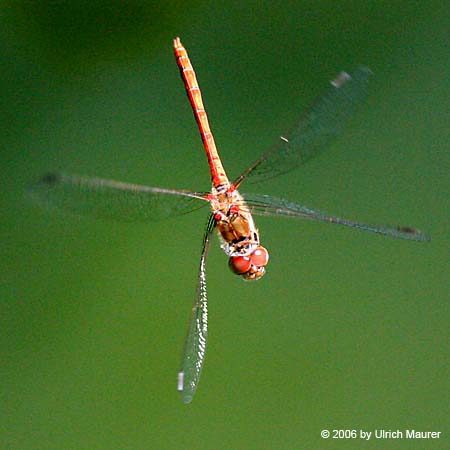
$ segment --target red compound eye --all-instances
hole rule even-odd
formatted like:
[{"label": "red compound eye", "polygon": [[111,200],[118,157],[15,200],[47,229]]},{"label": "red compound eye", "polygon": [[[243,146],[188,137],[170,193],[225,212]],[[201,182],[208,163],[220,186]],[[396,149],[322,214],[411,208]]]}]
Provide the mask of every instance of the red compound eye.
[{"label": "red compound eye", "polygon": [[252,273],[256,272],[256,268],[260,268],[265,266],[268,262],[269,258],[269,254],[265,248],[260,246],[255,249],[251,255],[247,256],[238,256],[230,257],[229,261],[229,265],[232,271],[237,274],[241,275],[246,273],[248,273],[251,269]]},{"label": "red compound eye", "polygon": [[259,248],[258,246],[250,256],[250,261],[254,266],[261,267],[267,265],[269,259],[269,255],[267,250],[264,247],[260,246]]},{"label": "red compound eye", "polygon": [[229,266],[232,271],[237,274],[241,274],[245,273],[249,271],[251,267],[251,263],[250,258],[249,256],[233,256],[235,257],[230,257],[229,262]]}]

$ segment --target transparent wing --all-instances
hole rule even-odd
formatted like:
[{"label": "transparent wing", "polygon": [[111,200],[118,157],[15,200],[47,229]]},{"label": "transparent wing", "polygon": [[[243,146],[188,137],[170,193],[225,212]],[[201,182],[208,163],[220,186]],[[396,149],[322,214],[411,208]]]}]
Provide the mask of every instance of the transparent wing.
[{"label": "transparent wing", "polygon": [[355,110],[357,105],[365,98],[369,79],[372,73],[368,68],[360,67],[351,73],[341,72],[335,80],[331,81],[329,88],[304,115],[291,132],[281,137],[279,142],[252,165],[236,180],[235,184],[239,185],[244,178],[251,182],[259,182],[288,172],[303,164],[315,155],[335,137]]},{"label": "transparent wing", "polygon": [[319,211],[311,209],[301,205],[284,199],[272,197],[267,195],[251,194],[245,194],[244,197],[252,213],[256,215],[265,216],[280,216],[313,220],[342,225],[367,231],[395,238],[424,242],[430,240],[430,238],[417,229],[406,226],[388,227],[364,224],[337,217],[333,217]]},{"label": "transparent wing", "polygon": [[204,362],[206,350],[208,313],[207,306],[206,273],[206,260],[210,244],[210,240],[212,232],[215,226],[214,218],[210,214],[204,234],[203,247],[200,261],[199,276],[196,297],[192,310],[187,336],[185,341],[180,372],[178,374],[178,390],[181,394],[184,403],[190,403],[196,391]]},{"label": "transparent wing", "polygon": [[28,192],[32,199],[42,206],[53,208],[58,208],[79,214],[88,215],[98,218],[118,220],[128,222],[138,221],[143,222],[158,220],[173,216],[178,216],[202,207],[206,202],[203,193],[166,189],[125,183],[104,179],[62,174],[48,174],[28,188]]}]

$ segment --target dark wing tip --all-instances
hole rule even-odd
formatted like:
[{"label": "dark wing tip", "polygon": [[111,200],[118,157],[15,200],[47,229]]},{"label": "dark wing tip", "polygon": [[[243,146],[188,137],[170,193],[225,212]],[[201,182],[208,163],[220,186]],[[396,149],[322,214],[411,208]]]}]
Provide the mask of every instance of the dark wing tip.
[{"label": "dark wing tip", "polygon": [[48,207],[50,205],[48,196],[55,188],[57,189],[63,182],[64,176],[57,172],[49,172],[32,182],[27,185],[25,189],[25,196],[34,203],[44,207]]},{"label": "dark wing tip", "polygon": [[43,184],[52,186],[53,185],[57,184],[61,181],[62,177],[61,174],[54,172],[50,173],[48,173],[41,177],[38,181],[39,184]]},{"label": "dark wing tip", "polygon": [[430,237],[424,234],[418,229],[413,227],[407,226],[397,226],[397,230],[400,232],[405,233],[411,235],[411,238],[416,240],[419,241],[427,242],[432,241]]}]

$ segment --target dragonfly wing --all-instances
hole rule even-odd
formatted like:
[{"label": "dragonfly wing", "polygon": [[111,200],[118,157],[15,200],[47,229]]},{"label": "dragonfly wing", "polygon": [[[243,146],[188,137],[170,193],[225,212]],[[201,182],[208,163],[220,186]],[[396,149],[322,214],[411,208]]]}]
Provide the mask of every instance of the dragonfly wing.
[{"label": "dragonfly wing", "polygon": [[272,197],[267,195],[251,194],[245,194],[244,197],[252,213],[256,215],[265,216],[278,216],[313,220],[336,224],[359,229],[395,238],[425,242],[430,240],[429,236],[424,235],[421,231],[411,227],[405,226],[389,227],[364,224],[337,217],[330,216],[327,214],[284,199]]},{"label": "dragonfly wing", "polygon": [[32,199],[42,206],[61,209],[80,214],[84,214],[103,219],[110,219],[128,222],[138,221],[142,222],[153,221],[183,214],[202,207],[205,203],[198,200],[206,200],[203,193],[197,193],[186,191],[172,190],[126,183],[104,179],[62,174],[48,174],[28,188],[28,192]]},{"label": "dragonfly wing", "polygon": [[210,240],[212,232],[215,226],[214,218],[210,214],[204,234],[203,247],[200,262],[198,283],[196,297],[192,310],[187,336],[185,341],[182,359],[181,369],[178,375],[178,390],[181,394],[184,403],[190,403],[196,391],[204,362],[206,351],[208,312],[207,307],[206,272],[206,260],[210,244]]},{"label": "dragonfly wing", "polygon": [[368,81],[372,73],[369,69],[361,67],[351,73],[341,72],[331,84],[329,88],[302,117],[300,121],[289,134],[280,138],[279,142],[252,165],[235,181],[238,186],[243,179],[247,179],[251,182],[259,182],[288,172],[303,164],[318,153],[342,128],[366,95]]}]

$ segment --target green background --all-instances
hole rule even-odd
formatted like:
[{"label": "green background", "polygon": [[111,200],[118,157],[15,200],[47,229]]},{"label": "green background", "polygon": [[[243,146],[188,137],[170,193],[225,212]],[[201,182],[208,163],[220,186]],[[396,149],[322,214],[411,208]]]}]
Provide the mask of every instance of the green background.
[{"label": "green background", "polygon": [[[1,449],[206,449],[449,448],[448,434],[436,441],[321,439],[321,429],[406,430],[448,431],[448,225],[449,199],[447,3],[440,1],[128,2],[10,2],[0,6],[1,90],[1,367]],[[235,176],[286,131],[338,71],[365,64],[375,72],[368,99],[345,132],[322,154],[295,172],[248,189],[290,199],[334,214],[371,223],[412,225],[426,231],[434,239],[428,244],[398,241],[331,225],[263,217],[256,220],[271,258],[267,276],[258,283],[245,283],[230,273],[215,238],[208,263],[210,328],[207,360],[194,403],[183,405],[176,391],[176,374],[195,288],[205,211],[158,223],[120,224],[50,213],[28,203],[23,194],[26,184],[51,169],[164,187],[207,190],[210,184],[206,161],[173,55],[172,38],[179,35],[188,50],[198,76],[211,123],[228,174]]]}]

